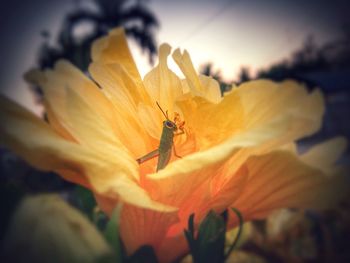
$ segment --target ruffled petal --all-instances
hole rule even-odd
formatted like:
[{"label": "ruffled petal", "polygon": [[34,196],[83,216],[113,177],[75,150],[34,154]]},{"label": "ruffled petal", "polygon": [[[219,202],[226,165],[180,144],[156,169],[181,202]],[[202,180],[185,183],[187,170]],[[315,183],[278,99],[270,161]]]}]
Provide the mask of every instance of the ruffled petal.
[{"label": "ruffled petal", "polygon": [[62,124],[74,137],[79,143],[90,148],[105,159],[109,159],[111,163],[117,158],[126,162],[120,168],[127,172],[135,178],[138,178],[137,165],[133,158],[130,155],[127,149],[115,135],[114,131],[117,124],[113,113],[112,106],[109,101],[93,82],[67,61],[59,61],[55,66],[55,70],[46,72],[46,79],[41,83],[43,86],[45,98]]},{"label": "ruffled petal", "polygon": [[[122,209],[121,218],[121,225],[120,229],[121,233],[121,237],[129,255],[134,253],[138,248],[146,244],[151,245],[156,251],[158,256],[165,252],[163,248],[165,241],[169,239],[167,236],[170,226],[178,221],[177,211],[173,210],[165,209],[157,211],[153,208],[152,210],[127,204],[124,204]],[[101,209],[110,216],[120,199],[109,198],[95,193],[95,196],[98,204]],[[163,262],[172,261],[169,255]],[[168,252],[173,251],[173,249],[168,248]],[[178,255],[177,252],[173,255]]]},{"label": "ruffled petal", "polygon": [[130,154],[127,149],[114,134],[108,124],[95,112],[84,101],[73,89],[66,87],[67,103],[66,107],[69,119],[72,124],[71,130],[80,143],[92,149],[93,151],[102,156],[109,162],[122,171],[137,179],[138,179],[137,164]]},{"label": "ruffled petal", "polygon": [[43,89],[44,95],[44,102],[48,109],[49,119],[67,137],[67,133],[71,133],[72,128],[75,124],[71,122],[70,117],[67,111],[67,100],[66,87],[68,86],[74,89],[77,94],[82,97],[85,102],[99,117],[104,119],[109,125],[109,130],[114,131],[117,129],[117,125],[115,121],[115,114],[111,103],[96,85],[79,70],[68,61],[60,60],[55,65],[54,70],[48,70],[44,72],[30,72],[26,77]]},{"label": "ruffled petal", "polygon": [[[162,203],[153,200],[146,191],[135,182],[129,178],[125,176],[120,176],[117,174],[110,173],[107,178],[111,178],[107,182],[103,184],[103,178],[99,176],[99,182],[95,185],[99,186],[102,185],[106,185],[112,192],[110,195],[108,191],[99,191],[107,193],[106,197],[114,197],[113,192],[115,192],[120,199],[125,202],[134,206],[147,209],[147,210],[158,211],[163,213],[170,212],[174,212],[178,210],[178,208],[173,206],[166,205]],[[91,180],[94,176],[92,173]]]},{"label": "ruffled petal", "polygon": [[31,113],[5,98],[0,95],[0,121],[6,125],[1,126],[0,131],[0,144],[11,149],[35,167],[41,170],[58,172],[62,173],[63,177],[73,182],[79,183],[85,186],[89,186],[98,193],[113,198],[118,198],[134,205],[154,210],[169,211],[173,211],[177,208],[167,206],[153,201],[145,191],[134,181],[130,179],[130,171],[125,170],[129,167],[120,165],[126,161],[117,156],[112,162],[104,156],[77,144],[65,140],[53,131],[50,126]]},{"label": "ruffled petal", "polygon": [[76,142],[78,141],[74,138],[74,137],[68,130],[63,123],[60,122],[57,115],[56,115],[52,109],[52,108],[48,102],[44,100],[44,102],[43,103],[45,108],[48,121],[48,122],[53,129],[54,130],[65,139],[69,141]]},{"label": "ruffled petal", "polygon": [[83,97],[87,104],[92,108],[107,121],[113,121],[115,117],[113,113],[112,107],[110,102],[95,83],[85,75],[77,68],[68,61],[60,60],[55,65],[53,73],[56,77],[56,79],[51,81],[60,83],[64,85],[64,87],[69,86],[73,88],[79,95]]},{"label": "ruffled petal", "polygon": [[296,82],[290,81],[279,83],[266,80],[259,80],[257,81],[251,81],[240,86],[224,96],[223,100],[217,104],[212,104],[200,98],[195,98],[182,101],[178,103],[184,115],[187,125],[192,129],[196,136],[200,149],[205,149],[222,142],[239,132],[243,132],[265,124],[283,116],[294,115],[294,120],[290,125],[292,129],[286,133],[281,139],[285,144],[309,135],[320,129],[322,119],[324,112],[324,103],[322,94],[317,90],[310,93],[302,86]]},{"label": "ruffled petal", "polygon": [[214,104],[203,99],[204,98],[197,97],[179,102],[178,105],[183,113],[184,119],[186,122],[186,126],[194,133],[199,150],[203,150],[220,143],[243,130],[245,121],[244,116],[244,109],[240,99],[239,93],[237,91],[233,91],[228,94],[226,94],[222,101],[218,104]]},{"label": "ruffled petal", "polygon": [[[128,46],[124,30],[120,27],[110,31],[108,36],[100,38],[94,41],[92,45],[92,62],[99,62],[103,64],[114,64],[116,63],[122,65],[126,71],[136,83],[137,85],[142,86],[142,80],[140,76]],[[137,91],[141,94],[139,95],[146,100],[147,96],[148,96],[145,90],[141,89]]]},{"label": "ruffled petal", "polygon": [[263,217],[275,209],[287,207],[294,208],[330,208],[346,194],[349,182],[345,176],[327,176],[319,170],[309,166],[302,162],[297,156],[290,152],[282,151],[275,151],[265,155],[252,157],[247,160],[244,165],[249,172],[249,179],[239,198],[231,205],[241,211],[245,220]]},{"label": "ruffled petal", "polygon": [[[154,101],[153,106],[157,101],[164,111],[168,111],[170,115],[169,116],[170,119],[174,119],[172,115],[174,111],[175,102],[183,93],[180,79],[168,68],[167,63],[167,58],[171,51],[171,47],[167,44],[162,44],[159,49],[159,64],[145,76],[144,81],[145,87],[150,95]],[[158,114],[161,114],[160,110]]]},{"label": "ruffled petal", "polygon": [[[221,144],[204,151],[194,153],[176,161],[168,164],[166,168],[156,173],[146,175],[147,181],[145,186],[155,200],[162,200],[162,202],[178,206],[192,194],[193,190],[210,178],[218,175],[217,171],[223,167],[226,161],[235,156],[235,165],[226,176],[227,178],[238,170],[242,163],[252,154],[257,154],[263,145],[270,144],[270,141],[280,136],[288,131],[290,123],[293,119],[288,117],[275,121],[257,129],[253,129],[244,133],[239,134]],[[240,150],[247,147],[247,151]]]},{"label": "ruffled petal", "polygon": [[198,76],[195,70],[193,65],[189,53],[185,50],[182,55],[180,49],[176,49],[173,54],[173,58],[181,70],[184,75],[185,75],[187,84],[193,96],[197,96],[202,97],[212,103],[219,103],[221,100],[221,94],[220,87],[217,81],[210,77],[204,76]]},{"label": "ruffled petal", "polygon": [[177,262],[177,260],[182,258],[187,254],[189,250],[187,241],[183,233],[183,228],[181,233],[182,234],[175,237],[170,237],[165,239],[157,250],[157,256],[159,260],[159,262]]},{"label": "ruffled petal", "polygon": [[57,172],[63,170],[71,171],[71,175],[66,177],[67,180],[81,184],[88,185],[87,181],[81,172],[83,167],[80,165],[88,160],[93,160],[93,155],[83,149],[77,145],[67,141],[53,131],[50,126],[33,114],[2,96],[0,96],[0,120],[2,124],[0,130],[0,144],[12,150],[23,158],[33,166],[41,170]]},{"label": "ruffled petal", "polygon": [[[234,164],[226,175],[218,175],[224,184],[229,179],[230,175],[234,174],[249,156],[265,154],[274,149],[277,149],[315,131],[319,128],[324,108],[322,96],[318,90],[308,95],[305,89],[292,82],[289,89],[289,83],[281,87],[277,87],[274,82],[271,89],[265,82],[259,83],[258,81],[252,83],[251,87],[248,83],[245,88],[238,88],[227,96],[239,96],[244,107],[244,129],[239,131],[238,133],[222,143],[204,151],[193,154],[175,162],[169,164],[165,170],[147,176],[152,182],[150,185],[151,191],[156,197],[168,195],[167,201],[171,200],[176,203],[191,192],[190,187],[185,187],[190,185],[195,187],[210,177],[210,174],[217,174],[214,171],[232,157]],[[252,117],[253,111],[257,111],[255,104],[262,106],[258,96],[249,103],[247,94],[259,89],[262,97],[271,99],[270,95],[274,94],[279,90],[282,94],[281,102],[277,102],[272,105],[273,110],[269,110],[261,109],[266,112],[252,122],[245,118]],[[288,104],[287,97],[291,94],[293,98]],[[281,106],[286,103],[286,110]],[[225,103],[225,98],[220,104]],[[286,89],[285,94],[282,87]],[[264,107],[268,108],[267,103]],[[276,101],[280,100],[276,97]],[[202,176],[198,176],[199,172]]]},{"label": "ruffled petal", "polygon": [[51,70],[42,71],[36,70],[31,70],[25,74],[25,79],[31,84],[39,86],[43,91],[43,102],[45,107],[49,122],[52,126],[61,136],[70,140],[75,141],[74,137],[70,134],[69,129],[69,124],[67,120],[67,115],[65,107],[65,93],[64,84],[56,76]]},{"label": "ruffled petal", "polygon": [[[153,144],[153,148],[155,148],[159,146],[159,141],[161,137],[162,131],[162,124],[164,120],[164,116],[160,115],[160,110],[154,106],[153,107],[143,103],[138,104],[138,113],[140,120],[140,122],[146,130],[149,135],[150,136],[158,142],[155,144]],[[148,149],[149,152],[153,149]]]},{"label": "ruffled petal", "polygon": [[[177,211],[170,212],[154,211],[133,206],[125,205],[123,208],[121,218],[121,235],[123,242],[126,246],[128,255],[134,252],[139,248],[145,244],[150,245],[154,248],[158,255],[161,247],[166,237],[169,227],[178,221]],[[172,259],[168,259],[166,261],[168,262]]]},{"label": "ruffled petal", "polygon": [[324,111],[324,100],[321,92],[317,89],[309,93],[304,86],[294,81],[275,82],[268,80],[256,80],[244,83],[237,88],[236,89],[240,96],[241,102],[244,107],[245,118],[245,128],[250,129],[289,113],[293,113],[295,116],[299,116],[301,120],[307,121],[299,131],[299,137],[309,135],[315,132],[320,128]]},{"label": "ruffled petal", "polygon": [[315,168],[320,169],[324,172],[328,174],[333,174],[336,170],[336,166],[335,168],[336,161],[340,159],[341,155],[345,152],[347,145],[347,140],[343,137],[335,137],[317,145],[313,147],[307,152],[300,156],[301,160],[307,164]]},{"label": "ruffled petal", "polygon": [[114,111],[116,112],[113,122],[117,124],[116,131],[117,136],[130,150],[134,154],[135,158],[144,153],[150,146],[150,140],[146,131],[138,114],[138,105],[143,104],[148,105],[147,101],[141,103],[142,99],[139,96],[137,90],[143,88],[138,86],[119,64],[103,64],[95,62],[90,65],[89,70],[92,76],[102,88],[102,92],[106,95],[113,104]]},{"label": "ruffled petal", "polygon": [[[120,129],[113,106],[108,99],[95,84],[71,64],[65,61],[59,61],[55,66],[54,71],[47,71],[40,77],[36,75],[36,79],[39,85],[43,86],[45,103],[47,106],[50,121],[61,134],[66,138],[70,135],[77,141],[93,148],[96,152],[104,151],[103,154],[106,155],[106,150],[115,147],[119,147],[124,154],[124,158],[126,158],[127,148],[118,138]],[[121,156],[119,150],[113,149],[110,151],[116,156]],[[101,147],[102,143],[106,147]]]},{"label": "ruffled petal", "polygon": [[[244,188],[248,180],[248,170],[243,166],[233,175],[231,175],[229,180],[224,186],[216,182],[215,177],[205,182],[194,190],[192,194],[181,204],[179,211],[179,216],[180,222],[172,227],[169,232],[171,236],[181,235],[183,231],[187,226],[189,217],[193,212],[195,216],[194,222],[197,226],[209,212],[211,210],[221,213],[227,209],[240,195]],[[227,172],[226,165],[217,170],[217,174]]]}]

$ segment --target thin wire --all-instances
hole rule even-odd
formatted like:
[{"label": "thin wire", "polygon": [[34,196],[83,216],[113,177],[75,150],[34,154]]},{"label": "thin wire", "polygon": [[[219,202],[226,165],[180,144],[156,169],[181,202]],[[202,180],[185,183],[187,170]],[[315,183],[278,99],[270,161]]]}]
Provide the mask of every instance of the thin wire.
[{"label": "thin wire", "polygon": [[225,262],[229,256],[232,252],[233,250],[236,246],[238,242],[241,235],[243,229],[243,225],[244,221],[241,212],[237,209],[232,207],[231,209],[236,215],[239,220],[239,227],[238,232],[236,238],[229,248],[225,256]]},{"label": "thin wire", "polygon": [[205,20],[189,33],[178,43],[181,44],[182,44],[187,41],[194,37],[194,36],[200,32],[207,26],[213,22],[214,22],[216,18],[217,18],[222,14],[228,10],[229,10],[230,6],[236,1],[233,0],[228,0],[225,5],[222,6],[217,12],[213,14]]},{"label": "thin wire", "polygon": [[[287,29],[285,33],[285,37],[287,38],[281,40],[279,44],[273,49],[273,51],[265,53],[263,56],[263,60],[268,60],[273,54],[277,54],[281,52],[282,50],[288,48],[286,47],[291,47],[306,34],[300,30],[295,34],[296,33],[293,34],[290,29]],[[271,64],[279,63],[282,59],[286,59],[284,58],[290,59],[290,56],[288,57],[289,56],[281,58],[275,62],[270,62],[270,64],[273,63]],[[305,28],[305,31],[311,27],[309,26]]]}]

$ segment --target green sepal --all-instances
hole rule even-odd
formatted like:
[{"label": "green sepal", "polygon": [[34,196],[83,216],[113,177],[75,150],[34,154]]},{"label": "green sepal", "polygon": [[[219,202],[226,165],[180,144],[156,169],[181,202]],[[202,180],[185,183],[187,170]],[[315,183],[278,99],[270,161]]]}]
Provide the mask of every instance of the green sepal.
[{"label": "green sepal", "polygon": [[194,214],[191,214],[188,221],[188,230],[185,229],[184,232],[184,234],[188,242],[188,244],[191,252],[196,250],[196,243],[194,229]]},{"label": "green sepal", "polygon": [[[123,261],[123,252],[119,235],[119,228],[120,216],[122,208],[122,204],[118,204],[113,211],[112,215],[106,226],[105,230],[104,231],[104,236],[107,241],[110,245],[112,249],[114,255],[113,260],[114,263],[122,263]],[[111,261],[105,260],[109,263]]]},{"label": "green sepal", "polygon": [[201,223],[199,227],[197,238],[195,238],[194,227],[194,222],[193,224],[194,216],[192,215],[190,216],[189,221],[188,230],[185,230],[185,235],[188,241],[194,263],[222,263],[224,259],[224,251],[225,241],[226,225],[225,218],[222,216],[217,214],[211,210]]},{"label": "green sepal", "polygon": [[194,263],[220,263],[224,262],[235,247],[236,246],[243,228],[243,219],[241,213],[235,208],[231,208],[234,213],[236,214],[239,219],[239,230],[237,236],[235,240],[230,247],[227,254],[225,256],[225,244],[228,216],[228,211],[226,210],[220,215],[214,212],[215,211],[210,211],[204,219],[199,226],[198,233],[195,233],[194,222],[194,214],[191,214],[188,221],[188,229],[184,229],[184,233],[187,240]]},{"label": "green sepal", "polygon": [[94,210],[97,205],[93,194],[91,191],[81,186],[77,186],[74,192],[75,200],[72,202],[76,203],[77,207],[85,214],[88,215],[89,219],[93,221],[94,214]]}]

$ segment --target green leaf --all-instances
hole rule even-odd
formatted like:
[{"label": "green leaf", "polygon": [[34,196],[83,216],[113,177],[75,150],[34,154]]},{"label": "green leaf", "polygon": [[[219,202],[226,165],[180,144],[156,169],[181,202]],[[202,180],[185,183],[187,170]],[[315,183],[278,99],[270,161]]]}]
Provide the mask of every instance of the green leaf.
[{"label": "green leaf", "polygon": [[194,228],[194,214],[191,214],[188,221],[188,230],[185,229],[184,232],[184,234],[188,242],[190,250],[193,251],[197,248],[195,248],[196,245],[194,237],[195,237]]},{"label": "green leaf", "polygon": [[113,251],[115,256],[115,260],[112,262],[118,263],[122,263],[123,261],[122,251],[120,238],[119,235],[119,227],[120,215],[122,207],[122,204],[118,204],[114,210],[111,217],[106,226],[104,233],[104,235],[106,239],[112,248],[112,252]]},{"label": "green leaf", "polygon": [[76,202],[79,209],[89,216],[88,217],[92,220],[94,216],[94,210],[97,205],[93,194],[91,191],[81,186],[77,186],[75,189]]},{"label": "green leaf", "polygon": [[188,225],[188,226],[190,233],[192,233],[193,238],[194,236],[194,214],[191,214],[189,218]]},{"label": "green leaf", "polygon": [[194,263],[222,263],[224,260],[225,234],[226,232],[226,219],[224,216],[216,214],[214,211],[210,211],[201,223],[199,227],[197,239],[195,239],[194,226],[193,220],[194,216],[189,217],[189,230],[185,230],[185,235],[188,241]]}]

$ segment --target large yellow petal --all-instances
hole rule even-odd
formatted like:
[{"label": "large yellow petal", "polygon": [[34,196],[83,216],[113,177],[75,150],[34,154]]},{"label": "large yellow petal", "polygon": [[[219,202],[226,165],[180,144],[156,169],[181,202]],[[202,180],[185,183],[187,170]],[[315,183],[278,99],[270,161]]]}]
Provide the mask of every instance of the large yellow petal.
[{"label": "large yellow petal", "polygon": [[91,185],[92,190],[105,195],[111,198],[120,198],[125,201],[134,205],[156,210],[167,211],[176,209],[153,201],[145,191],[134,181],[129,178],[131,172],[121,168],[122,159],[118,156],[112,161],[104,156],[77,144],[65,140],[53,131],[50,126],[31,113],[14,103],[4,97],[0,96],[0,121],[5,124],[0,127],[0,144],[11,149],[35,167],[41,170],[58,172],[63,174],[66,179],[77,183],[84,182],[83,185]]},{"label": "large yellow petal", "polygon": [[31,70],[25,74],[25,79],[31,84],[39,86],[43,91],[44,96],[43,101],[46,111],[49,122],[56,131],[65,138],[66,138],[72,141],[75,141],[74,137],[70,134],[69,129],[69,124],[67,120],[67,115],[65,107],[65,93],[64,84],[60,83],[60,79],[57,80],[56,76],[53,74],[52,70],[41,71],[39,70]]},{"label": "large yellow petal", "polygon": [[159,262],[175,262],[179,259],[185,257],[183,256],[187,255],[189,250],[187,241],[184,236],[183,231],[180,236],[166,238],[162,243],[160,247],[160,248],[157,249],[157,256],[159,260]]},{"label": "large yellow petal", "polygon": [[[61,83],[60,87],[64,89],[68,86],[75,90],[77,94],[83,98],[86,103],[102,118],[111,126],[110,130],[115,130],[117,125],[115,121],[116,116],[113,110],[112,105],[110,101],[103,93],[99,87],[90,79],[86,76],[77,68],[67,61],[62,60],[56,63],[54,68],[53,74],[56,78],[48,81],[52,82]],[[52,104],[55,103],[55,98],[52,98]]]},{"label": "large yellow petal", "polygon": [[249,178],[245,188],[240,196],[232,205],[242,212],[245,220],[256,218],[263,217],[275,209],[286,207],[299,208],[328,208],[335,204],[345,194],[349,184],[345,176],[327,176],[319,170],[307,165],[291,152],[283,151],[275,151],[265,155],[252,157],[247,160],[244,165],[249,172]]},{"label": "large yellow petal", "polygon": [[90,65],[89,70],[92,76],[99,84],[102,88],[102,90],[113,104],[113,107],[116,113],[114,123],[118,123],[116,130],[118,136],[130,150],[136,158],[145,153],[149,147],[150,142],[147,134],[138,115],[138,105],[140,105],[141,98],[138,97],[137,91],[140,87],[134,81],[119,64],[103,64],[95,62]]},{"label": "large yellow petal", "polygon": [[244,109],[238,91],[233,91],[228,94],[226,94],[222,101],[218,104],[214,104],[200,97],[197,97],[179,102],[178,104],[184,116],[186,122],[186,126],[194,133],[200,151],[220,143],[243,130],[245,121],[244,116]]},{"label": "large yellow petal", "polygon": [[60,135],[67,140],[70,141],[76,142],[77,141],[73,136],[68,130],[63,123],[60,122],[57,115],[53,112],[52,108],[48,102],[44,100],[44,102],[43,103],[46,111],[46,115],[48,120],[48,122],[53,129]]},{"label": "large yellow petal", "polygon": [[[117,147],[125,152],[127,151],[123,145],[116,137],[113,131],[113,127],[117,125],[115,120],[115,116],[113,113],[112,106],[109,101],[92,81],[67,61],[59,61],[55,66],[55,71],[46,71],[46,78],[44,82],[38,83],[43,85],[45,99],[47,100],[49,106],[59,118],[59,120],[80,143],[92,148],[96,151],[106,151],[110,148]],[[105,148],[100,146],[105,144]],[[115,149],[110,151],[116,151]],[[118,151],[116,154],[120,154]]]},{"label": "large yellow petal", "polygon": [[[120,230],[121,237],[129,255],[131,254],[141,246],[146,244],[151,245],[155,248],[160,245],[165,238],[167,232],[170,225],[177,221],[177,211],[173,209],[154,209],[154,204],[151,209],[143,208],[137,205],[123,204],[121,216],[121,225]],[[119,202],[123,202],[118,198],[112,198],[96,193],[94,193],[98,205],[108,216],[112,215],[113,211]],[[136,195],[134,199],[143,198],[142,196]],[[131,191],[129,194],[133,194]]]},{"label": "large yellow petal", "polygon": [[95,112],[90,107],[74,90],[69,87],[66,88],[67,98],[67,103],[66,107],[70,121],[73,125],[71,129],[73,133],[80,143],[90,148],[95,152],[102,156],[112,164],[117,158],[120,166],[119,169],[129,173],[132,177],[138,178],[136,161],[132,158],[127,149],[114,134],[107,123]]},{"label": "large yellow petal", "polygon": [[[218,175],[217,171],[224,166],[225,162],[235,155],[235,165],[227,176],[234,174],[239,168],[242,163],[253,153],[258,151],[262,145],[271,144],[269,141],[287,132],[290,127],[289,124],[292,120],[292,116],[289,117],[266,124],[266,125],[235,136],[221,144],[204,151],[200,151],[168,164],[166,168],[156,173],[146,175],[147,181],[146,187],[154,199],[177,206],[190,196],[197,187],[210,178]],[[242,148],[246,148],[250,151],[244,151],[236,156],[236,155]]]},{"label": "large yellow petal", "polygon": [[126,246],[128,255],[134,252],[139,248],[145,244],[150,245],[155,249],[156,253],[159,253],[159,250],[167,236],[168,231],[170,226],[177,222],[178,218],[177,215],[177,211],[169,212],[154,211],[150,210],[124,204],[121,217],[121,235],[123,242]]},{"label": "large yellow petal", "polygon": [[[271,82],[271,89],[269,85],[270,81],[263,80],[247,83],[245,88],[243,87],[237,88],[244,106],[246,131],[254,130],[257,127],[263,126],[267,123],[278,123],[278,119],[282,120],[288,118],[288,129],[276,136],[267,142],[252,149],[244,148],[233,158],[234,165],[232,165],[232,169],[236,170],[236,165],[242,165],[241,161],[250,156],[264,154],[276,149],[289,148],[293,142],[303,137],[310,135],[319,129],[321,125],[322,118],[324,111],[324,103],[322,94],[317,90],[309,94],[303,87],[294,82],[283,82],[280,87],[277,83]],[[260,104],[259,96],[254,99],[254,93],[260,94],[264,103]],[[273,96],[277,96],[271,106],[266,106]],[[258,106],[265,107],[260,110],[265,113],[260,115]],[[254,111],[260,117],[254,118]],[[249,105],[249,98],[253,100]],[[278,125],[275,129],[279,129]]]},{"label": "large yellow petal", "polygon": [[79,70],[68,61],[60,60],[55,65],[54,70],[47,70],[44,72],[33,71],[26,75],[26,78],[38,85],[44,90],[44,100],[45,104],[48,108],[49,113],[49,118],[51,118],[51,122],[56,122],[56,128],[58,127],[57,122],[59,122],[61,127],[69,133],[74,125],[70,120],[69,114],[67,112],[67,100],[66,87],[68,86],[73,88],[93,110],[98,115],[106,121],[110,126],[109,130],[114,131],[116,130],[117,125],[115,121],[115,116],[112,106],[110,102],[96,85]]},{"label": "large yellow petal", "polygon": [[347,146],[347,140],[343,137],[335,137],[319,144],[313,147],[305,153],[300,156],[301,160],[311,166],[315,168],[320,169],[324,172],[328,174],[334,173],[336,169],[335,165],[337,160],[339,160],[341,156],[345,151]]},{"label": "large yellow petal", "polygon": [[296,82],[290,81],[279,83],[266,80],[260,80],[256,81],[251,81],[240,86],[224,96],[223,100],[217,104],[212,104],[199,98],[196,98],[179,102],[182,111],[188,126],[193,130],[201,149],[215,145],[234,135],[239,132],[243,132],[268,123],[278,118],[289,115],[294,115],[293,122],[290,123],[291,129],[280,138],[280,142],[289,143],[300,138],[310,135],[320,128],[322,119],[324,112],[324,103],[322,94],[317,90],[310,93],[302,86]]},{"label": "large yellow petal", "polygon": [[44,122],[36,116],[4,97],[0,95],[0,120],[2,124],[0,130],[0,144],[12,150],[19,155],[36,168],[47,171],[54,171],[65,170],[72,171],[73,176],[66,179],[74,182],[78,182],[86,181],[82,173],[82,168],[80,163],[93,160],[94,156],[77,145],[66,141],[52,130],[49,125]]},{"label": "large yellow petal", "polygon": [[[151,181],[150,186],[150,191],[156,199],[167,196],[167,201],[172,200],[171,203],[180,203],[182,198],[186,198],[193,188],[197,186],[214,174],[218,167],[223,166],[225,162],[231,158],[232,165],[226,175],[220,174],[217,175],[224,184],[229,179],[230,175],[234,174],[245,161],[252,155],[260,155],[289,144],[295,140],[313,132],[319,128],[323,111],[323,100],[320,93],[316,91],[307,96],[306,90],[302,87],[296,84],[292,83],[290,90],[286,84],[287,94],[296,93],[295,98],[291,104],[286,110],[282,108],[283,103],[275,103],[274,111],[261,109],[266,112],[254,121],[244,120],[244,130],[239,129],[237,133],[222,143],[213,147],[186,157],[169,164],[167,168],[155,174],[148,175],[147,178]],[[252,117],[253,111],[255,104],[268,108],[268,100],[263,100],[266,104],[261,105],[258,97],[249,104],[246,90],[252,90],[261,89],[261,93],[266,93],[263,97],[269,97],[269,87],[255,82],[252,86],[248,85],[240,94],[240,87],[227,96],[234,96],[238,94],[245,102],[243,102],[245,116]],[[284,94],[281,87],[271,89],[275,92],[280,91]],[[286,97],[282,96],[281,101],[287,104]],[[226,103],[224,99],[221,103]],[[197,176],[200,172],[201,176]],[[201,135],[196,134],[196,137]]]},{"label": "large yellow petal", "polygon": [[140,76],[128,46],[124,30],[121,28],[117,28],[111,31],[110,31],[108,36],[100,38],[93,42],[92,47],[92,58],[93,62],[99,62],[103,64],[120,64],[126,71],[136,83],[139,88],[134,92],[138,93],[138,97],[142,98],[142,101],[148,101],[148,95],[144,88],[142,88],[142,80]]},{"label": "large yellow petal", "polygon": [[[153,144],[153,148],[155,148],[159,146],[159,142],[161,137],[163,127],[162,125],[165,118],[160,112],[159,108],[156,107],[158,106],[150,106],[146,104],[142,103],[141,102],[138,106],[138,113],[140,120],[140,122],[146,130],[149,136],[150,136],[155,140],[157,141],[157,144]],[[155,149],[148,149],[148,153],[149,152]]]},{"label": "large yellow petal", "polygon": [[[45,102],[48,110],[50,123],[66,138],[76,130],[75,125],[72,121],[73,116],[68,111],[67,102],[68,98],[66,86],[74,90],[81,99],[93,111],[92,116],[95,116],[105,122],[105,128],[102,133],[114,132],[123,145],[129,149],[135,159],[152,148],[141,123],[138,119],[138,115],[135,101],[130,93],[138,88],[137,86],[124,70],[116,64],[106,65],[98,63],[94,63],[90,68],[93,75],[104,89],[99,89],[95,84],[76,68],[68,62],[64,61],[59,61],[55,66],[55,70],[48,70],[44,72],[33,72],[26,77],[43,88]],[[89,144],[94,144],[95,140],[90,140]],[[73,139],[79,142],[79,137]],[[97,144],[95,148],[100,148]]]},{"label": "large yellow petal", "polygon": [[130,74],[133,78],[140,79],[140,76],[137,69],[136,64],[135,64],[127,43],[125,33],[123,28],[117,28],[110,31],[108,35],[100,38],[94,41],[92,45],[92,61],[100,61],[106,64],[113,63],[119,63],[125,66],[126,69]]},{"label": "large yellow petal", "polygon": [[312,134],[320,128],[322,119],[324,112],[324,100],[322,95],[319,90],[315,90],[309,93],[304,86],[294,81],[275,82],[268,80],[257,80],[244,83],[237,88],[236,89],[240,97],[242,105],[244,106],[245,120],[245,127],[248,129],[258,126],[275,118],[277,118],[285,114],[292,113],[296,116],[300,116],[300,119],[309,120],[299,132],[301,136],[306,136]]},{"label": "large yellow petal", "polygon": [[[74,128],[78,135],[77,137],[82,139],[84,144],[89,146],[98,154],[105,159],[105,163],[100,164],[87,167],[87,175],[93,187],[97,192],[105,194],[112,197],[115,192],[120,198],[125,201],[134,205],[149,208],[156,210],[167,210],[168,208],[151,200],[147,193],[135,182],[128,177],[139,179],[138,166],[136,162],[117,139],[110,132],[103,121],[93,114],[95,114],[72,89],[68,89],[67,96],[68,103],[67,108],[74,124]],[[89,140],[95,140],[90,145]]]},{"label": "large yellow petal", "polygon": [[[182,235],[183,229],[187,227],[189,217],[193,212],[195,215],[195,225],[198,225],[208,213],[211,210],[221,213],[227,209],[239,196],[244,189],[246,183],[248,178],[248,173],[244,166],[240,168],[234,175],[230,175],[230,180],[225,185],[217,184],[215,181],[215,177],[204,182],[198,187],[192,190],[192,194],[188,196],[180,206],[179,215],[180,222],[172,227],[170,231],[171,235],[172,236]],[[217,173],[225,173],[226,171],[225,166],[218,168]]]},{"label": "large yellow petal", "polygon": [[104,194],[107,197],[113,198],[117,197],[121,199],[120,200],[137,207],[143,208],[164,213],[177,211],[177,207],[165,205],[165,204],[155,201],[151,198],[147,192],[134,181],[129,178],[129,177],[118,174],[119,172],[114,173],[110,170],[108,170],[109,174],[103,177],[98,170],[94,169],[89,178],[96,187],[97,192]]},{"label": "large yellow petal", "polygon": [[[109,216],[111,216],[113,211],[118,203],[125,202],[124,207],[129,207],[128,203],[135,209],[145,209],[151,212],[164,213],[175,213],[176,215],[178,209],[175,207],[168,206],[155,201],[151,199],[147,192],[143,189],[136,183],[129,178],[125,176],[116,175],[112,173],[110,177],[106,176],[105,180],[97,175],[95,183],[101,183],[106,186],[109,191],[96,191],[96,189],[92,189],[97,202],[102,211],[103,211]],[[93,178],[94,174],[95,173],[91,173]],[[140,220],[143,218],[139,218]],[[108,181],[105,183],[103,182]]]},{"label": "large yellow petal", "polygon": [[[81,130],[80,137],[84,134],[87,136],[84,143],[86,143],[93,147],[95,145],[96,150],[101,149],[100,144],[97,140],[101,141],[107,137],[114,138],[114,141],[113,146],[117,146],[126,151],[126,147],[129,148],[128,140],[121,142],[123,138],[120,132],[121,128],[126,128],[120,126],[121,122],[119,112],[114,112],[115,108],[111,101],[95,84],[72,65],[65,61],[61,61],[56,64],[55,70],[53,73],[56,78],[51,80],[52,83],[62,83],[61,86],[56,88],[55,92],[63,92],[56,89],[64,89],[62,103],[63,104],[62,108],[56,109],[59,111],[65,111],[64,121],[71,131],[76,131],[76,122],[83,122],[84,120],[80,118],[81,114],[76,109],[75,104],[81,105],[80,110],[85,112],[85,121],[88,117],[91,124],[89,129]],[[68,89],[75,93],[75,102],[71,102],[72,100],[71,95],[66,93]],[[88,130],[95,130],[95,136],[89,138]],[[127,129],[123,132],[129,132],[128,136],[132,135],[132,129]],[[51,96],[52,104],[56,104],[55,98]],[[111,143],[108,139],[104,144]],[[140,138],[137,133],[134,138]],[[75,110],[74,115],[72,112],[74,108]],[[126,121],[131,120],[128,117]],[[96,125],[92,124],[96,121]],[[118,155],[117,151],[113,151]],[[139,142],[140,147],[142,142]],[[97,138],[92,140],[91,138]]]}]

